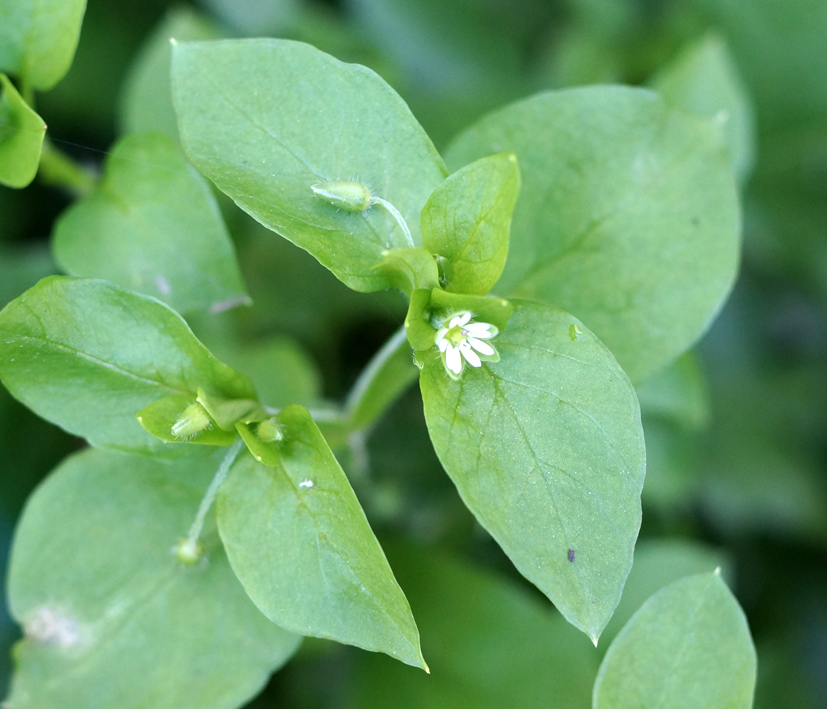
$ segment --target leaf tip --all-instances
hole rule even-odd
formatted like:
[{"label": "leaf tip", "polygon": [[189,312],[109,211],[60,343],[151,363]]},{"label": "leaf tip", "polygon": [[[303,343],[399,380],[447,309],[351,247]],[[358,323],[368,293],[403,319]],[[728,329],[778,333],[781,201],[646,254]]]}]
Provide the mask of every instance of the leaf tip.
[{"label": "leaf tip", "polygon": [[595,648],[599,647],[598,646],[599,636],[590,636],[591,639]]},{"label": "leaf tip", "polygon": [[169,41],[173,48],[178,46],[178,42],[174,37],[170,37],[169,40]]}]

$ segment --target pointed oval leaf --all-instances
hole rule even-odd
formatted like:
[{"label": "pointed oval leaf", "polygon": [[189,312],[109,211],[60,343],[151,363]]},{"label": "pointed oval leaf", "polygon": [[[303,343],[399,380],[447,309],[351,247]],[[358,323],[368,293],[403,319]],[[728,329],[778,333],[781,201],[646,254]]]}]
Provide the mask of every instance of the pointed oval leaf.
[{"label": "pointed oval leaf", "polygon": [[706,572],[713,572],[726,562],[725,553],[688,538],[671,538],[643,539],[636,544],[634,564],[624,587],[620,603],[601,637],[601,649],[608,650],[612,641],[634,614],[649,597],[666,586],[685,577]]},{"label": "pointed oval leaf", "polygon": [[172,49],[171,40],[184,41],[218,39],[221,35],[219,29],[206,17],[192,8],[184,6],[173,6],[144,43],[132,64],[124,81],[120,104],[120,122],[122,133],[154,131],[163,133],[177,141],[179,136],[176,116],[172,103],[170,72]]},{"label": "pointed oval leaf", "polygon": [[[265,39],[183,43],[173,50],[173,95],[184,149],[197,167],[236,203],[263,224],[311,253],[349,287],[362,291],[381,290],[391,285],[385,276],[374,269],[388,249],[420,246],[419,214],[432,190],[444,180],[445,168],[432,143],[398,95],[374,73],[362,66],[345,64],[305,44],[283,40]],[[356,212],[337,208],[312,189],[315,184],[355,180],[370,188],[373,195],[391,203],[405,219],[413,235],[411,244],[387,210],[378,204]]]},{"label": "pointed oval leaf", "polygon": [[12,0],[0,3],[0,70],[15,74],[34,89],[49,90],[68,72],[76,49],[87,0]]},{"label": "pointed oval leaf", "polygon": [[483,362],[479,369],[466,366],[458,381],[450,378],[436,349],[427,352],[420,380],[427,424],[436,452],[470,510],[499,543],[522,573],[548,596],[568,620],[596,641],[617,604],[629,569],[641,519],[640,494],[644,477],[645,453],[637,399],[630,382],[605,346],[571,315],[537,304],[518,302],[505,330],[490,342],[499,352],[499,362]]},{"label": "pointed oval leaf", "polygon": [[512,153],[503,153],[478,160],[454,173],[434,191],[420,214],[424,248],[434,254],[442,267],[443,287],[452,292],[484,295],[489,292],[502,274],[508,253],[510,224],[519,191],[520,177],[516,156]]},{"label": "pointed oval leaf", "polygon": [[284,436],[280,456],[271,468],[246,455],[236,462],[217,499],[219,528],[231,565],[252,599],[267,617],[290,631],[329,639],[388,654],[408,664],[425,668],[419,645],[419,635],[408,604],[369,525],[348,480],[307,411],[292,405],[276,417]]},{"label": "pointed oval leaf", "polygon": [[18,189],[27,186],[35,177],[39,164],[45,135],[46,125],[37,113],[25,102],[9,79],[4,74],[0,74],[0,87],[2,91],[0,98],[0,184]]},{"label": "pointed oval leaf", "polygon": [[752,705],[756,672],[755,650],[743,612],[717,571],[689,577],[673,583],[652,596],[631,619],[613,642],[604,659],[594,686],[593,709],[626,709],[661,706],[673,709],[749,709]]},{"label": "pointed oval leaf", "polygon": [[448,162],[455,167],[496,151],[511,150],[519,157],[522,186],[512,225],[510,258],[496,289],[499,295],[529,298],[567,310],[585,323],[612,351],[634,382],[669,362],[699,339],[727,295],[735,277],[739,251],[739,207],[728,155],[715,124],[666,105],[656,94],[642,89],[603,86],[542,93],[492,113],[463,133],[448,150]]},{"label": "pointed oval leaf", "polygon": [[687,108],[702,116],[715,120],[719,125],[730,155],[732,169],[742,182],[750,175],[755,157],[755,141],[752,107],[746,90],[724,40],[717,35],[709,35],[687,47],[653,77],[649,83],[669,103]]},{"label": "pointed oval leaf", "polygon": [[198,341],[183,319],[167,306],[151,298],[119,289],[104,281],[49,276],[0,311],[0,378],[12,394],[37,414],[97,446],[129,450],[180,453],[182,446],[164,443],[143,430],[135,415],[143,408],[167,395],[184,395],[195,399],[199,387],[227,399],[255,399],[255,392],[248,379],[220,362]]},{"label": "pointed oval leaf", "polygon": [[131,134],[117,144],[108,158],[104,178],[97,191],[75,204],[61,216],[56,227],[53,244],[55,258],[59,266],[71,275],[106,279],[120,286],[159,298],[180,312],[209,308],[219,310],[250,301],[245,292],[232,243],[207,182],[186,160],[172,140],[160,133]]},{"label": "pointed oval leaf", "polygon": [[44,709],[48,707],[112,709],[230,709],[245,703],[293,653],[301,639],[269,622],[251,603],[229,566],[211,519],[200,541],[206,556],[200,564],[186,566],[177,560],[171,549],[186,532],[222,455],[172,461],[88,449],[64,462],[31,497],[15,537],[9,576],[9,595],[12,614],[23,625],[24,635],[15,652],[17,668],[8,704],[18,709]]}]

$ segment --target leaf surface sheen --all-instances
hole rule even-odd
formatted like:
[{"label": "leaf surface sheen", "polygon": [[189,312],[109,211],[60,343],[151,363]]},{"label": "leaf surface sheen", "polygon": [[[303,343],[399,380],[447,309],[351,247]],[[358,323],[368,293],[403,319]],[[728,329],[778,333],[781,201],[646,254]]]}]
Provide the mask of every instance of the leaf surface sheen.
[{"label": "leaf surface sheen", "polygon": [[419,636],[410,607],[391,570],[346,477],[310,415],[300,406],[290,406],[275,417],[284,434],[278,459],[272,458],[267,466],[246,455],[236,462],[217,499],[219,527],[232,567],[258,608],[272,621],[294,632],[329,639],[388,654],[412,666],[426,668],[419,646]]},{"label": "leaf surface sheen", "polygon": [[159,298],[180,312],[211,308],[218,311],[250,301],[245,292],[230,236],[206,181],[186,160],[178,147],[166,136],[155,133],[130,134],[117,144],[108,158],[105,177],[98,190],[70,208],[57,222],[53,243],[56,261],[70,275],[104,278],[115,284]]},{"label": "leaf surface sheen", "polygon": [[499,362],[484,362],[480,369],[466,367],[458,381],[450,380],[435,348],[426,355],[420,381],[427,423],[437,453],[470,510],[503,548],[520,571],[553,601],[566,618],[596,641],[613,612],[630,569],[641,516],[640,497],[645,467],[645,453],[637,399],[628,378],[603,344],[572,316],[542,305],[517,301],[506,330],[491,341],[500,354]]},{"label": "leaf surface sheen", "polygon": [[[173,49],[173,94],[183,145],[196,166],[236,203],[263,224],[311,253],[349,287],[361,291],[381,290],[391,285],[385,276],[374,270],[388,249],[422,246],[418,215],[431,193],[446,177],[445,167],[431,142],[399,96],[373,72],[361,66],[344,64],[306,44],[284,40],[261,39],[182,43]],[[415,243],[410,244],[388,211],[377,205],[356,213],[338,209],[312,191],[312,185],[331,181],[357,181],[370,187],[373,195],[388,201],[404,216]]]},{"label": "leaf surface sheen", "polygon": [[740,218],[735,181],[729,166],[729,156],[715,123],[669,107],[652,91],[618,86],[600,86],[542,93],[493,112],[461,134],[447,150],[448,164],[454,168],[494,152],[513,151],[519,158],[522,186],[511,229],[510,257],[496,290],[499,295],[537,300],[565,310],[581,320],[610,348],[632,380],[637,382],[675,358],[699,338],[727,296],[736,274],[740,239]]},{"label": "leaf surface sheen", "polygon": [[425,248],[442,259],[444,286],[447,291],[483,295],[489,292],[502,274],[508,253],[510,224],[520,185],[519,169],[514,154],[505,153],[478,160],[453,174],[431,195],[420,216]]},{"label": "leaf surface sheen", "polygon": [[217,360],[196,338],[180,315],[157,300],[120,289],[104,281],[55,276],[44,279],[0,311],[0,378],[12,394],[39,415],[73,434],[87,438],[92,445],[141,452],[181,454],[183,446],[165,443],[144,432],[135,415],[146,406],[169,394],[191,396],[194,403],[199,387],[228,399],[255,399],[255,392],[249,380]]}]

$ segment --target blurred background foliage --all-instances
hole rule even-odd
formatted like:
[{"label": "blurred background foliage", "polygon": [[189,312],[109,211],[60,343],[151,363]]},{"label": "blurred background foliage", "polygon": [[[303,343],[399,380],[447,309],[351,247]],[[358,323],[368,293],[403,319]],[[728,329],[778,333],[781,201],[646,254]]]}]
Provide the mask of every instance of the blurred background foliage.
[{"label": "blurred background foliage", "polygon": [[[641,541],[623,602],[597,653],[521,578],[466,511],[431,450],[417,392],[407,394],[369,436],[352,440],[339,454],[411,602],[434,674],[431,679],[384,657],[318,640],[307,641],[294,661],[276,676],[251,707],[418,707],[587,706],[599,658],[618,628],[647,596],[671,580],[722,564],[748,617],[760,659],[755,707],[827,707],[827,40],[827,4],[822,0],[336,0],[202,0],[188,4],[163,0],[90,0],[71,73],[52,91],[38,96],[38,108],[57,147],[96,170],[114,141],[126,131],[153,129],[177,135],[168,95],[168,37],[275,36],[305,40],[344,60],[368,64],[398,90],[439,147],[486,111],[539,90],[593,83],[620,82],[653,86],[666,95],[681,81],[692,108],[725,121],[743,194],[744,250],[740,277],[730,300],[697,349],[639,387],[649,457]],[[191,319],[195,331],[219,356],[253,376],[273,397],[309,403],[342,399],[368,359],[394,331],[405,313],[402,297],[393,293],[362,295],[350,292],[309,256],[222,202],[255,306]],[[0,306],[54,270],[48,246],[54,220],[71,201],[71,196],[38,181],[24,191],[0,188]],[[41,421],[0,390],[0,556],[5,555],[17,517],[29,492],[61,458],[82,444]],[[5,687],[11,667],[7,650],[19,632],[0,610],[0,687]],[[718,85],[727,88],[725,114],[714,97]]]}]

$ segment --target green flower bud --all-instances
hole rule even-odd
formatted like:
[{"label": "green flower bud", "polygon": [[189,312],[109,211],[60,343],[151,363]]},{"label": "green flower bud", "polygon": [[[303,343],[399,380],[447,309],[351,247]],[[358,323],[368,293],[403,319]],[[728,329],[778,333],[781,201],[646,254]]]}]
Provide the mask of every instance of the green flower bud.
[{"label": "green flower bud", "polygon": [[335,180],[315,184],[310,187],[315,195],[324,199],[334,206],[350,213],[360,213],[365,211],[373,204],[373,198],[370,189],[362,183],[353,181],[343,181]]},{"label": "green flower bud", "polygon": [[183,440],[187,440],[208,429],[213,425],[213,420],[201,404],[196,402],[185,409],[179,416],[176,422],[171,426],[171,432],[174,437]]}]

